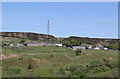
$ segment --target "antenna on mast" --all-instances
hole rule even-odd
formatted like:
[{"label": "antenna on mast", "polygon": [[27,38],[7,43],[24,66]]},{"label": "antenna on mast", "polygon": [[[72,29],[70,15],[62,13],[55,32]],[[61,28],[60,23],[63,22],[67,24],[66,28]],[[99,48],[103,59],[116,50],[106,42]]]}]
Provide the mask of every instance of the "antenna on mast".
[{"label": "antenna on mast", "polygon": [[48,21],[47,32],[47,40],[49,44],[50,42],[50,36],[49,38],[50,32],[49,21],[48,19]]}]

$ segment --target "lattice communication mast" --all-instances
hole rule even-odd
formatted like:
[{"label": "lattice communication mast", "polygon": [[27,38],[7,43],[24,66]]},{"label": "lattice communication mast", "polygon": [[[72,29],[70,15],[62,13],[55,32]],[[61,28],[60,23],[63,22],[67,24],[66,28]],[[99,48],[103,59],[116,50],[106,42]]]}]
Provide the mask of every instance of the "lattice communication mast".
[{"label": "lattice communication mast", "polygon": [[48,21],[47,32],[47,40],[49,44],[50,42],[50,35],[49,37],[50,33],[50,29],[49,24],[49,19]]}]

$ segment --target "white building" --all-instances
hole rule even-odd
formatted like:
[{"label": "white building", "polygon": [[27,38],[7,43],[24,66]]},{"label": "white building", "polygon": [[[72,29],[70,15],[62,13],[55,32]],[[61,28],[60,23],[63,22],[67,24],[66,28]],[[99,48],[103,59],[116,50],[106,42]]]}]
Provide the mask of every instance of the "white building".
[{"label": "white building", "polygon": [[104,48],[104,50],[108,50],[108,48]]},{"label": "white building", "polygon": [[96,47],[92,49],[100,50],[100,48],[98,47]]},{"label": "white building", "polygon": [[79,46],[73,46],[73,50],[81,49],[85,49],[85,47]]},{"label": "white building", "polygon": [[8,45],[11,47],[15,46],[11,43],[11,44]]},{"label": "white building", "polygon": [[56,46],[62,46],[62,44],[56,44]]},{"label": "white building", "polygon": [[92,45],[91,47],[88,47],[88,49],[92,49]]}]

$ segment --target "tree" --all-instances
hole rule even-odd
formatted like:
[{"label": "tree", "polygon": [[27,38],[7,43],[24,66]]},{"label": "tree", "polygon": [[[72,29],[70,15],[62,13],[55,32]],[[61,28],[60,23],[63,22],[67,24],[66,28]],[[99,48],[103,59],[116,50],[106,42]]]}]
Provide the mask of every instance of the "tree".
[{"label": "tree", "polygon": [[109,49],[118,50],[118,45],[115,45],[113,44],[108,46]]},{"label": "tree", "polygon": [[72,47],[72,45],[70,41],[66,41],[62,44],[65,45],[67,46],[65,47]]},{"label": "tree", "polygon": [[79,46],[80,44],[76,41],[75,40],[72,44],[72,46]]}]

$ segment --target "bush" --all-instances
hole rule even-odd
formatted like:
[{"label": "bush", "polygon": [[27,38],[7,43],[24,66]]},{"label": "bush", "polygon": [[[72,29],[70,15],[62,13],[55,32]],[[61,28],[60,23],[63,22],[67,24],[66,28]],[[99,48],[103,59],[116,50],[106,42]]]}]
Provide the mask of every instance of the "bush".
[{"label": "bush", "polygon": [[110,62],[109,61],[108,66],[110,69],[115,68],[119,67],[118,66],[118,63],[114,62]]},{"label": "bush", "polygon": [[105,72],[109,71],[110,69],[107,67],[96,67],[93,69],[94,73]]},{"label": "bush", "polygon": [[94,73],[102,72],[102,69],[98,67],[96,67],[93,69]]},{"label": "bush", "polygon": [[25,40],[23,39],[19,41],[21,43],[19,44],[24,44],[25,42]]},{"label": "bush", "polygon": [[27,46],[26,42],[24,45],[25,46]]},{"label": "bush", "polygon": [[50,56],[53,57],[53,55]]},{"label": "bush", "polygon": [[75,51],[76,53],[76,55],[81,55],[82,53],[83,52],[79,49]]},{"label": "bush", "polygon": [[90,68],[100,67],[105,66],[105,62],[104,61],[99,59],[96,59],[91,62],[90,63]]},{"label": "bush", "polygon": [[100,67],[104,73],[105,72],[106,72],[110,70],[109,67]]},{"label": "bush", "polygon": [[84,47],[87,49],[88,49],[88,46]]},{"label": "bush", "polygon": [[30,63],[28,66],[28,69],[32,69],[32,65]]},{"label": "bush", "polygon": [[10,46],[7,44],[2,44],[2,47],[6,46]]},{"label": "bush", "polygon": [[77,66],[72,66],[69,68],[66,69],[71,72],[69,73],[68,77],[80,77],[81,78],[86,77],[86,73],[88,72],[86,68],[87,67],[82,66],[84,65],[81,65]]},{"label": "bush", "polygon": [[109,67],[106,67],[105,62],[103,60],[97,59],[95,60],[94,60],[90,63],[89,70],[91,70],[95,73],[104,72],[106,72],[110,70]]}]

